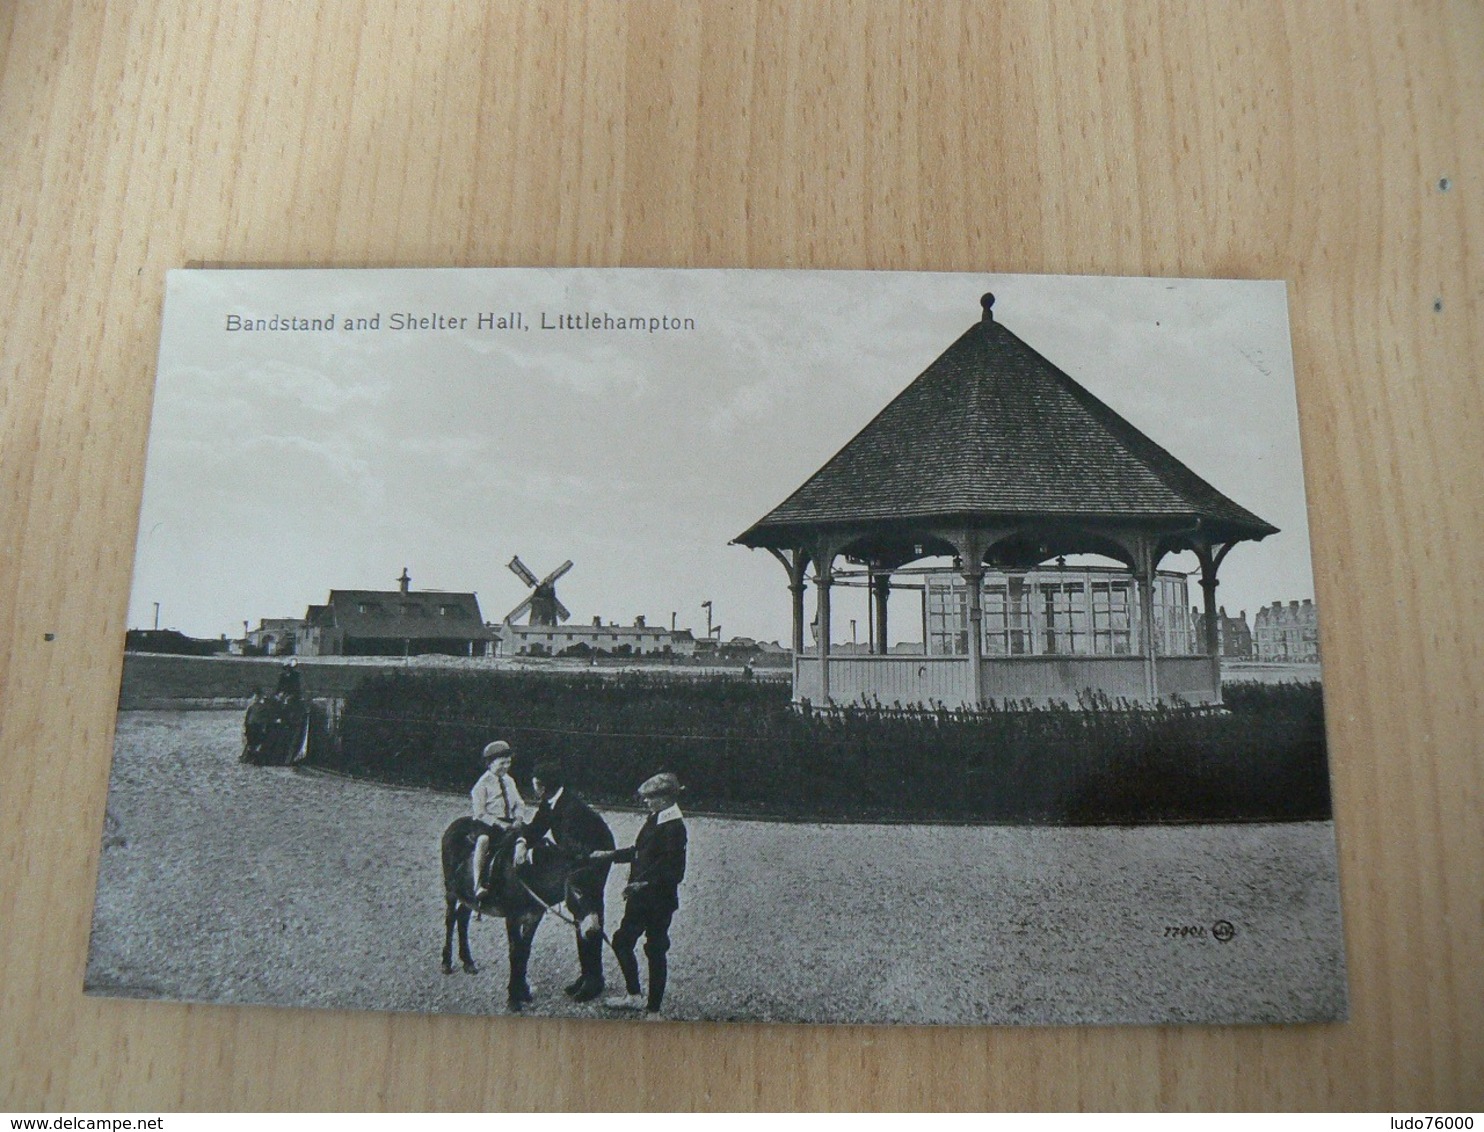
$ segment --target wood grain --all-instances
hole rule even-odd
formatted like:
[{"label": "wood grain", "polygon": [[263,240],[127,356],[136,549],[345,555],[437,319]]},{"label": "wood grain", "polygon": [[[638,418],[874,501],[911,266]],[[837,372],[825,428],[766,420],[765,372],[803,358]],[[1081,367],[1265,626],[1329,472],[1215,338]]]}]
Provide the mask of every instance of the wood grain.
[{"label": "wood grain", "polygon": [[[0,4],[0,337],[4,507],[0,575],[0,1109],[713,1107],[1478,1108],[1484,1103],[1484,823],[1481,819],[1481,570],[1472,543],[1484,527],[1479,308],[1484,285],[1484,10],[1474,3],[654,3],[82,4]],[[1349,1024],[1311,1027],[927,1030],[738,1026],[656,1027],[197,1007],[84,999],[82,984],[165,269],[195,264],[639,265],[937,269],[1287,278],[1290,295],[1320,601],[1353,1002]]]}]

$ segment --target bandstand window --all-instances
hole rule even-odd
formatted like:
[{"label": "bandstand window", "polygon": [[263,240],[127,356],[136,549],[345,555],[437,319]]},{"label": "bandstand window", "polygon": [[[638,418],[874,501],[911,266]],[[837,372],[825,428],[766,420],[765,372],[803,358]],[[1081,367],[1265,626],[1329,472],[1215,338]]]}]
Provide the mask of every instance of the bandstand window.
[{"label": "bandstand window", "polygon": [[[981,597],[984,657],[1044,656],[1132,656],[1140,653],[1138,584],[1125,573],[1104,568],[1061,568],[1018,575],[987,572]],[[925,607],[928,655],[967,656],[968,607],[966,586],[960,577],[944,574],[927,578]],[[1160,572],[1154,590],[1154,636],[1158,655],[1192,655],[1197,649],[1187,601],[1188,580],[1178,573]]]},{"label": "bandstand window", "polygon": [[1132,596],[1128,582],[1095,582],[1091,582],[1093,651],[1097,655],[1129,656],[1132,651]]},{"label": "bandstand window", "polygon": [[966,655],[968,650],[967,615],[967,590],[961,582],[949,585],[931,586],[931,599],[928,604],[927,617],[928,649],[929,655]]},{"label": "bandstand window", "polygon": [[991,582],[985,586],[983,598],[984,656],[1017,656],[1030,654],[1033,649],[1030,621],[1029,592],[1024,578],[1010,577],[1003,583]]},{"label": "bandstand window", "polygon": [[1086,586],[1082,581],[1072,582],[1041,582],[1044,623],[1045,653],[1053,655],[1085,655],[1088,651],[1088,614]]},{"label": "bandstand window", "polygon": [[1161,575],[1156,578],[1154,594],[1154,623],[1157,653],[1161,655],[1172,656],[1194,654],[1194,632],[1187,603],[1187,585],[1184,577]]}]

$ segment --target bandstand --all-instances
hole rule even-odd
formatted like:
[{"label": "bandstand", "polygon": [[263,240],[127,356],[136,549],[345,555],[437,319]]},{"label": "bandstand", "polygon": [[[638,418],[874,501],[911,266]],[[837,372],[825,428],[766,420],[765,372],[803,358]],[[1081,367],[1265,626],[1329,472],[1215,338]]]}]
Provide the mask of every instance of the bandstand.
[{"label": "bandstand", "polygon": [[[1197,643],[1189,629],[1184,576],[1158,568],[1167,555],[1189,550],[1198,562],[1206,626],[1216,625],[1218,568],[1235,543],[1276,534],[1275,528],[1223,495],[993,318],[993,295],[982,297],[983,316],[799,489],[733,541],[772,553],[785,567],[792,599],[793,699],[820,705],[871,702],[908,707],[1075,702],[1090,692],[1133,702],[1220,703],[1220,655],[1214,633]],[[863,576],[871,597],[871,652],[831,656],[831,590],[842,578],[841,558]],[[888,651],[888,597],[903,574],[924,591],[924,650],[907,656]],[[805,592],[811,583],[816,591],[817,641],[806,651]],[[1114,559],[1119,569],[1066,564],[1068,555]],[[952,558],[950,571],[913,567],[924,560]]]}]

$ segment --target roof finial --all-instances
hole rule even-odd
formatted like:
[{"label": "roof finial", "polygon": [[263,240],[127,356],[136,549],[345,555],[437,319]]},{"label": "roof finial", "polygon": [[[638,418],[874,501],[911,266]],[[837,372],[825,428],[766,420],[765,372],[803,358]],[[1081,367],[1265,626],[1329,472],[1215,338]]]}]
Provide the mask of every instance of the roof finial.
[{"label": "roof finial", "polygon": [[995,301],[995,296],[990,292],[986,292],[981,298],[981,305],[983,309],[983,321],[992,323],[993,319],[992,309]]}]

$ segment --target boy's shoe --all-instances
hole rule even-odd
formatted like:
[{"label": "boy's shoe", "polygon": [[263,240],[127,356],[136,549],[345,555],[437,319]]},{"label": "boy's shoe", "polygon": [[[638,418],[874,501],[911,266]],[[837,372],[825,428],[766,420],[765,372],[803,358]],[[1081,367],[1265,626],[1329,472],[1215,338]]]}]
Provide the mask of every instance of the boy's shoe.
[{"label": "boy's shoe", "polygon": [[604,1001],[604,1006],[610,1009],[627,1010],[643,1010],[646,1006],[646,997],[641,994],[624,994],[611,996]]},{"label": "boy's shoe", "polygon": [[602,981],[585,983],[576,993],[571,996],[575,1002],[584,1003],[592,1001],[600,997],[605,989],[605,985]]},{"label": "boy's shoe", "polygon": [[646,1010],[644,1016],[644,1020],[648,1022],[654,1022],[665,1021],[664,1017],[659,1010]]}]

